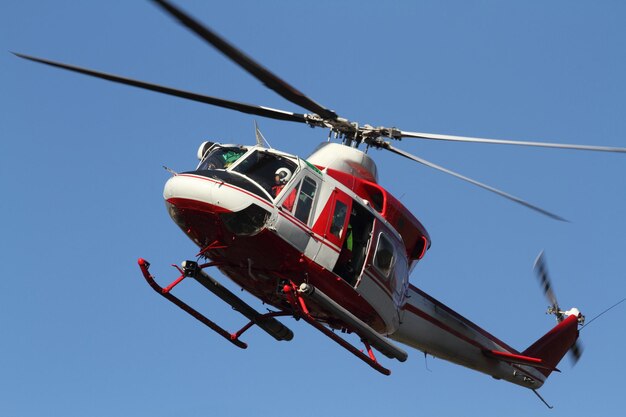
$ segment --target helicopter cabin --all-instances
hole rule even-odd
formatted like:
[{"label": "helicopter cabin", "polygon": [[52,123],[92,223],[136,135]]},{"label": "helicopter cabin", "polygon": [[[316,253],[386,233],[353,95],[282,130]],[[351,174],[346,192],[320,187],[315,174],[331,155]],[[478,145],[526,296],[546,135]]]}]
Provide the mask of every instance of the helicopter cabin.
[{"label": "helicopter cabin", "polygon": [[[291,245],[308,262],[313,262],[317,271],[321,274],[317,284],[322,290],[333,281],[323,275],[331,271],[352,287],[371,305],[381,306],[378,313],[385,323],[384,330],[390,332],[398,327],[398,312],[405,299],[410,268],[422,257],[429,243],[428,235],[417,219],[395,198],[373,181],[377,178],[366,165],[349,163],[360,176],[352,175],[333,168],[321,168],[317,164],[279,151],[258,146],[225,145],[209,143],[202,144],[197,155],[202,158],[196,171],[191,174],[218,180],[214,188],[202,196],[218,214],[225,227],[240,238],[249,237],[251,246],[260,232],[269,231]],[[260,267],[265,259],[255,259],[248,261]],[[207,244],[197,242],[202,248]],[[347,162],[344,157],[339,163]]]},{"label": "helicopter cabin", "polygon": [[[198,150],[199,170],[230,171],[251,179],[256,186],[256,190],[250,190],[270,201],[281,200],[279,207],[281,211],[326,236],[337,245],[342,241],[340,222],[345,217],[355,217],[347,224],[351,227],[360,222],[360,218],[368,218],[367,211],[345,201],[336,204],[332,229],[328,233],[315,227],[311,220],[320,216],[327,218],[331,213],[322,214],[323,204],[315,210],[316,200],[331,201],[328,187],[320,187],[324,180],[321,170],[368,202],[371,207],[381,214],[402,237],[408,259],[411,267],[423,257],[430,245],[430,238],[424,227],[402,203],[377,183],[377,170],[373,160],[366,154],[356,149],[330,143],[320,145],[308,159],[310,162],[274,150],[270,151],[238,145],[227,145],[204,142]],[[368,234],[372,231],[364,229],[363,233]],[[234,177],[228,180],[238,182]],[[288,194],[282,190],[289,190]]]},{"label": "helicopter cabin", "polygon": [[357,149],[334,143],[321,143],[307,159],[336,180],[347,187],[364,200],[387,220],[399,233],[403,240],[411,268],[423,257],[430,246],[430,238],[426,230],[419,220],[397,199],[390,193],[378,184],[378,174],[375,162],[369,155]]},{"label": "helicopter cabin", "polygon": [[385,218],[399,233],[402,237],[409,260],[412,264],[421,259],[430,246],[430,239],[427,232],[419,220],[397,199],[390,193],[376,183],[362,179],[340,171],[329,169],[327,171],[329,175],[348,187],[360,197],[370,202],[371,206]]}]

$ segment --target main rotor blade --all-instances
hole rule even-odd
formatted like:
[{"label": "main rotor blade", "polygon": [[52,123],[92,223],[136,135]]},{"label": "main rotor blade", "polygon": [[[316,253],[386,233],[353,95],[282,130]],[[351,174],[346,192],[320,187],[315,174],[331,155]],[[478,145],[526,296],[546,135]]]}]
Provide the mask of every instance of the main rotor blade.
[{"label": "main rotor blade", "polygon": [[542,288],[544,294],[550,303],[552,308],[558,313],[559,309],[558,300],[557,302],[556,296],[552,288],[552,284],[548,272],[543,251],[541,251],[537,257],[534,264],[534,270]]},{"label": "main rotor blade", "polygon": [[400,131],[401,137],[425,139],[431,140],[452,141],[478,143],[499,144],[523,146],[528,146],[552,148],[567,149],[594,151],[609,152],[626,153],[626,148],[598,146],[553,143],[522,141],[518,141],[495,139],[491,139],[437,134],[414,132],[404,131]]},{"label": "main rotor blade", "polygon": [[213,46],[268,87],[286,99],[310,111],[315,113],[324,119],[334,120],[338,117],[336,113],[328,109],[317,103],[255,61],[250,57],[232,45],[216,33],[193,18],[174,5],[164,0],[152,0],[184,25]]},{"label": "main rotor blade", "polygon": [[80,67],[22,54],[13,52],[13,54],[21,58],[51,66],[103,79],[114,82],[149,90],[190,100],[205,103],[246,113],[274,119],[306,123],[305,115],[266,107],[243,103],[195,93],[141,81]]},{"label": "main rotor blade", "polygon": [[559,221],[568,221],[563,218],[539,207],[531,204],[519,198],[487,185],[435,164],[399,149],[393,147],[387,143],[382,147],[394,153],[440,171],[451,175],[485,189],[513,201],[545,215]]}]

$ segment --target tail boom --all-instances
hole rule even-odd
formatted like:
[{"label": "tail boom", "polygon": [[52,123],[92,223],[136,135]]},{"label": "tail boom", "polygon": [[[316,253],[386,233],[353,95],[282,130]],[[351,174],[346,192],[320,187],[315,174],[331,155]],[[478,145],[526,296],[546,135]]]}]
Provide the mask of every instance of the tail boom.
[{"label": "tail boom", "polygon": [[388,337],[418,349],[431,355],[485,373],[497,379],[502,379],[532,389],[539,389],[552,371],[559,371],[556,367],[560,360],[574,344],[578,336],[577,319],[576,315],[570,315],[521,353],[514,349],[472,322],[417,288],[411,285],[408,300],[403,309],[402,323],[398,331]]}]

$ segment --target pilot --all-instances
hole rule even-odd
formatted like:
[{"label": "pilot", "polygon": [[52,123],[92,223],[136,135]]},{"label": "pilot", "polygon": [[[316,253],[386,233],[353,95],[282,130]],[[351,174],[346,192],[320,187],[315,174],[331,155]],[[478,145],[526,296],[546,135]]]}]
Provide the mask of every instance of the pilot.
[{"label": "pilot", "polygon": [[287,182],[291,179],[292,174],[290,170],[284,167],[281,167],[275,171],[275,176],[274,180],[275,184],[272,188],[272,192],[274,197],[278,196],[284,187]]}]

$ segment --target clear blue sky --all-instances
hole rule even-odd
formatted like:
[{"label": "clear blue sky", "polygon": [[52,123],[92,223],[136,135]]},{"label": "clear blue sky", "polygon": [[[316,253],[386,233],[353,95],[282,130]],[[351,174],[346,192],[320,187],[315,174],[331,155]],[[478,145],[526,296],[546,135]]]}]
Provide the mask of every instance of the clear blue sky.
[{"label": "clear blue sky", "polygon": [[[20,60],[7,52],[14,50],[203,93],[294,111],[302,110],[278,97],[147,1],[27,1],[4,1],[0,7],[0,212],[0,416],[257,416],[417,416],[529,416],[622,415],[626,309],[624,305],[583,331],[584,356],[574,369],[566,359],[540,392],[556,407],[550,413],[530,391],[448,363],[411,350],[407,363],[381,359],[393,372],[390,377],[381,376],[305,324],[286,320],[296,335],[291,343],[278,343],[257,329],[247,332],[248,351],[235,348],[156,295],[143,281],[135,259],[147,257],[162,284],[175,277],[169,265],[191,257],[197,250],[169,219],[162,200],[162,187],[168,176],[161,164],[179,171],[195,168],[197,144],[206,139],[253,144],[253,117],[65,72]],[[317,101],[356,121],[417,131],[500,138],[626,146],[626,5],[620,1],[451,1],[377,2],[320,0],[315,2],[213,2],[181,0],[177,3]],[[374,152],[382,182],[422,220],[432,236],[433,247],[411,277],[413,283],[515,347],[523,349],[554,325],[531,269],[536,254],[544,248],[561,305],[578,307],[590,318],[625,295],[626,155],[404,140],[398,147],[521,197],[572,220],[562,224],[458,180],[390,154]],[[275,147],[306,157],[326,136],[326,131],[257,118],[266,137]],[[211,295],[186,282],[177,293],[233,330],[244,321]]]}]

